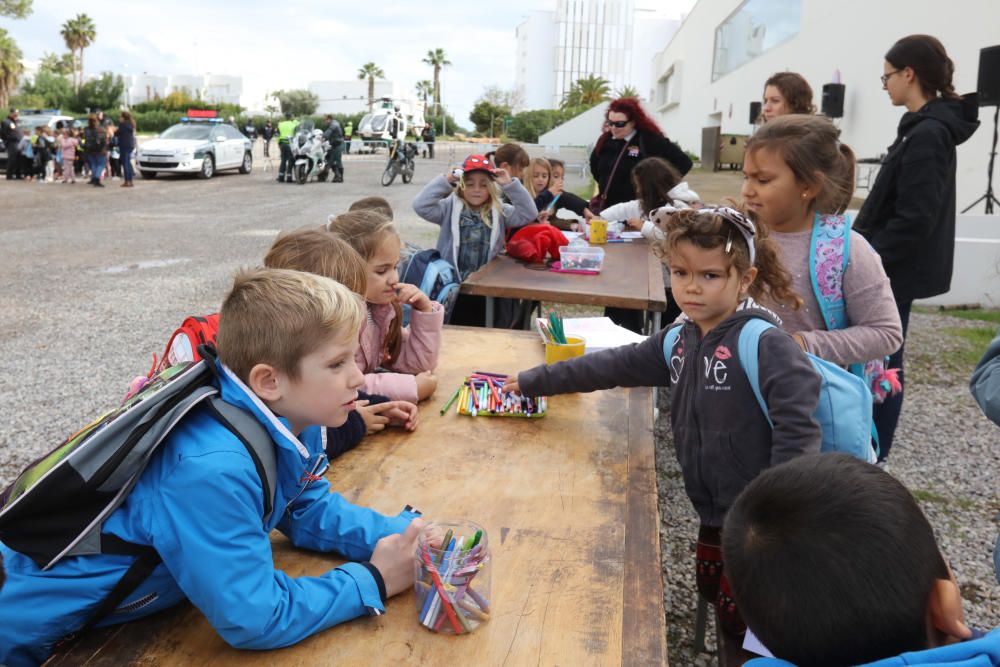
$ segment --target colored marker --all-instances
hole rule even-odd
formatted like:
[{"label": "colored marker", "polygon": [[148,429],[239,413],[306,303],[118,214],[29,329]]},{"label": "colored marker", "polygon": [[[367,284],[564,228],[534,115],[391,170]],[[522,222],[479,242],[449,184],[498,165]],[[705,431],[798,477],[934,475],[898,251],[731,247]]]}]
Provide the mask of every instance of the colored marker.
[{"label": "colored marker", "polygon": [[458,398],[461,392],[463,387],[459,386],[451,396],[446,403],[440,410],[440,415],[443,416],[452,405]]}]

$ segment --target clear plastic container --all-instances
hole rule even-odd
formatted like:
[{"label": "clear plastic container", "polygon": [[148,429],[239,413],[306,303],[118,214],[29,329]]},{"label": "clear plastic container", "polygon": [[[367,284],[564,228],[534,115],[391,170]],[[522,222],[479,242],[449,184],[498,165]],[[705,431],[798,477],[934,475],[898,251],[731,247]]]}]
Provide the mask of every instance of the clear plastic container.
[{"label": "clear plastic container", "polygon": [[415,569],[415,599],[419,622],[425,627],[435,632],[451,634],[468,634],[490,619],[491,560],[487,533],[479,524],[463,520],[449,520],[429,523],[422,532],[417,541]]},{"label": "clear plastic container", "polygon": [[605,254],[605,250],[601,247],[589,246],[565,246],[560,251],[560,265],[563,270],[576,270],[600,272],[602,268]]}]

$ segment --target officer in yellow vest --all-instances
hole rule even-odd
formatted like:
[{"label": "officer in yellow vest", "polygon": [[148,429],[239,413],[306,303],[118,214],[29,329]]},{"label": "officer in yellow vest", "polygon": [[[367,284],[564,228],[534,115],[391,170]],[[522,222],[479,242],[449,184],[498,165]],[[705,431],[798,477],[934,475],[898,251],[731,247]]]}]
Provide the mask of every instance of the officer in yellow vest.
[{"label": "officer in yellow vest", "polygon": [[285,117],[278,125],[278,144],[280,152],[280,160],[279,173],[277,181],[294,182],[294,163],[290,144],[299,124],[291,118],[291,114],[286,112]]},{"label": "officer in yellow vest", "polygon": [[343,128],[344,138],[346,146],[346,151],[349,155],[350,151],[353,132],[353,122],[349,120]]}]

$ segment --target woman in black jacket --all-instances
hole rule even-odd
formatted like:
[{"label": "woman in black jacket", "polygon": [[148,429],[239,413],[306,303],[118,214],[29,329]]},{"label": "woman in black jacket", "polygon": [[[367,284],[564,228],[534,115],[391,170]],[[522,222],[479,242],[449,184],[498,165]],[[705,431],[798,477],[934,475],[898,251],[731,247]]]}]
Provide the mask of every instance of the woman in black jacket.
[{"label": "woman in black jacket", "polygon": [[[647,157],[661,157],[675,167],[682,176],[692,168],[692,162],[680,147],[666,138],[654,121],[646,115],[635,97],[624,97],[611,102],[606,113],[607,130],[601,134],[590,156],[590,169],[599,189],[599,195],[591,200],[589,209],[595,214],[599,214],[601,209],[617,204],[637,199],[630,173],[637,164]],[[641,332],[643,323],[643,312],[634,310],[607,307],[604,314],[618,324],[636,332]]]},{"label": "woman in black jacket", "polygon": [[124,181],[121,187],[134,187],[134,169],[132,161],[132,154],[135,149],[135,125],[132,115],[127,111],[121,111],[120,120],[117,135]]},{"label": "woman in black jacket", "polygon": [[[671,163],[683,176],[692,168],[692,162],[680,147],[665,137],[655,122],[646,115],[635,97],[616,99],[610,103],[606,116],[609,127],[607,131],[600,136],[590,157],[590,170],[599,188],[600,208],[636,199],[631,177],[632,168],[646,157],[661,157]],[[600,213],[592,207],[595,213]]]},{"label": "woman in black jacket", "polygon": [[[975,96],[958,97],[952,86],[954,66],[940,41],[929,35],[911,35],[896,42],[885,55],[882,83],[893,105],[907,107],[900,121],[896,140],[889,148],[872,189],[857,217],[855,229],[865,237],[879,254],[890,281],[903,328],[904,345],[913,300],[942,294],[949,291],[953,268],[956,210],[956,146],[967,140],[979,126]],[[880,458],[885,461],[891,447],[903,400],[901,391],[875,408],[875,420],[880,442]],[[903,352],[902,346],[890,359],[890,367],[899,369],[902,382]]]}]

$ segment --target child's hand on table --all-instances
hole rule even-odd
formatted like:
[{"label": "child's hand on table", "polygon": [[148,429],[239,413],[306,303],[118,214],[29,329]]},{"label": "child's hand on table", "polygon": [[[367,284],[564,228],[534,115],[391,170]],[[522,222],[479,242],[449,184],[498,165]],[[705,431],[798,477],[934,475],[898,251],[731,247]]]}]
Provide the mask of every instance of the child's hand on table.
[{"label": "child's hand on table", "polygon": [[642,219],[636,218],[631,218],[626,221],[627,227],[632,230],[639,231],[642,229],[643,223]]},{"label": "child's hand on table", "polygon": [[402,534],[395,534],[384,537],[378,541],[370,560],[371,564],[378,569],[385,583],[387,597],[391,597],[413,587],[414,572],[414,555],[417,538],[426,524],[425,519],[417,518],[410,523]]},{"label": "child's hand on table", "polygon": [[431,371],[425,371],[416,375],[418,401],[424,400],[430,397],[436,389],[437,385],[437,379],[435,374]]},{"label": "child's hand on table", "polygon": [[506,377],[503,387],[501,389],[501,393],[511,393],[520,395],[521,391],[517,380],[517,376],[511,376]]},{"label": "child's hand on table", "polygon": [[421,312],[430,312],[432,309],[432,303],[429,297],[425,294],[415,285],[403,283],[396,283],[393,287],[397,292],[396,301],[401,305],[406,303]]}]

